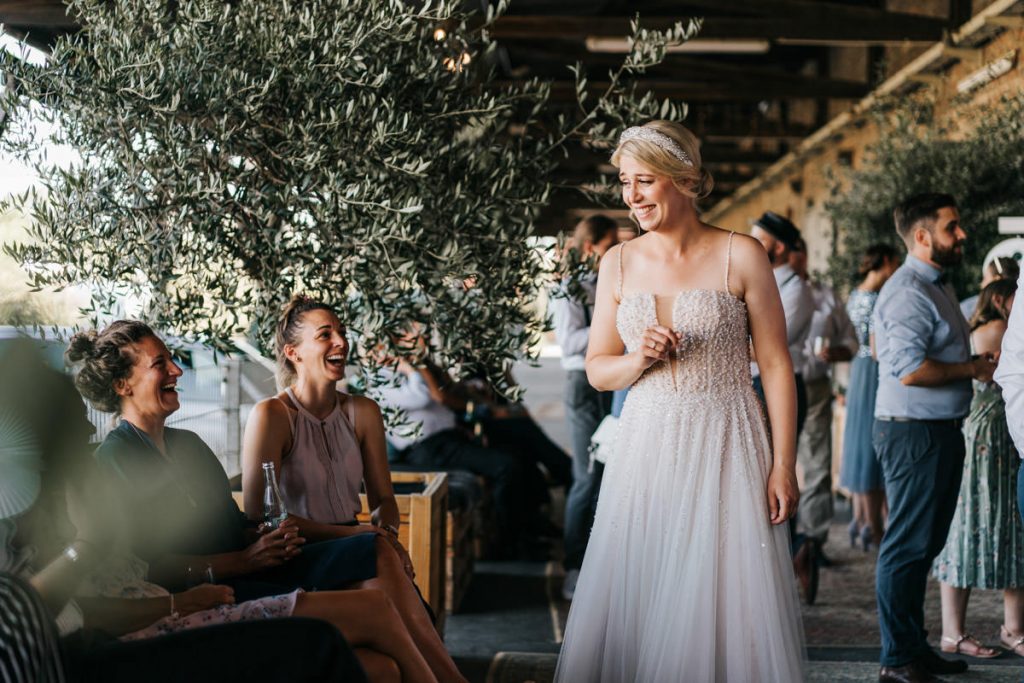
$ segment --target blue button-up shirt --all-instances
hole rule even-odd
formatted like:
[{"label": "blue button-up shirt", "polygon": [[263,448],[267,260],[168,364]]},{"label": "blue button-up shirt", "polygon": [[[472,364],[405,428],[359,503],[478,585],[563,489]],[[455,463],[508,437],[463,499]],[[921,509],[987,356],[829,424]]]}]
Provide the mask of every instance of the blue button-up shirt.
[{"label": "blue button-up shirt", "polygon": [[900,380],[918,369],[926,359],[946,363],[967,362],[970,358],[969,329],[951,285],[938,282],[941,271],[909,254],[906,261],[883,286],[873,313],[875,342],[879,365],[879,383],[875,409],[875,417],[899,417],[924,420],[959,418],[968,414],[972,393],[971,380],[965,379],[934,387],[904,386]]}]

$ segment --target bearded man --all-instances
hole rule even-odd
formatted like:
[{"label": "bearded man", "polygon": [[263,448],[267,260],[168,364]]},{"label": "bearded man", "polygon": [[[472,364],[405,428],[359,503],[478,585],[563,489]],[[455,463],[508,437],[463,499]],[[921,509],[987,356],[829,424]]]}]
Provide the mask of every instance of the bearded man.
[{"label": "bearded man", "polygon": [[875,344],[879,365],[879,381],[872,438],[874,449],[882,467],[890,513],[877,564],[876,588],[882,644],[880,682],[933,683],[937,675],[959,673],[967,669],[966,663],[942,659],[928,645],[923,612],[927,576],[933,560],[944,546],[957,501],[965,455],[962,421],[969,411],[973,379],[990,382],[995,365],[993,357],[971,357],[969,330],[952,288],[946,280],[946,271],[961,263],[966,236],[953,196],[930,193],[912,196],[894,209],[895,228],[909,251],[905,262],[883,286],[874,311]]}]

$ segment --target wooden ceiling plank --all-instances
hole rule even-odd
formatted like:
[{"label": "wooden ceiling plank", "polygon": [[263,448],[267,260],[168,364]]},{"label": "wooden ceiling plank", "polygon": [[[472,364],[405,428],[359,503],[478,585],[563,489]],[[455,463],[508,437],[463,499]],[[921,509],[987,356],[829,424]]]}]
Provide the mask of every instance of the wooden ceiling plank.
[{"label": "wooden ceiling plank", "polygon": [[[914,21],[894,19],[883,22],[839,22],[832,19],[796,16],[786,17],[773,16],[756,18],[707,17],[699,34],[700,39],[785,39],[825,44],[851,42],[858,42],[866,44],[900,42],[905,40],[934,42],[942,38],[943,21],[910,15]],[[490,32],[495,38],[582,39],[591,36],[622,37],[629,33],[629,17],[538,16],[507,15],[497,19]],[[647,16],[641,18],[641,26],[651,29],[664,30],[672,26],[683,17]]]},{"label": "wooden ceiling plank", "polygon": [[[640,80],[635,83],[640,92],[651,90],[660,98],[680,99],[690,102],[754,102],[763,100],[817,98],[853,99],[865,96],[871,87],[866,84],[844,81],[831,81],[827,79],[800,84],[775,83],[763,80],[720,82],[684,82],[667,79],[663,80]],[[570,81],[556,81],[552,83],[551,96],[553,101],[563,101],[575,99],[575,84]],[[587,90],[597,93],[608,89],[608,82],[591,81]],[[492,87],[503,88],[513,85],[512,81],[502,80],[494,83]]]},{"label": "wooden ceiling plank", "polygon": [[[639,3],[636,9],[643,19],[645,14],[683,14],[683,8],[694,8],[696,15],[705,10],[753,15],[768,15],[798,18],[805,20],[843,22],[850,21],[914,24],[922,21],[938,28],[948,28],[949,21],[927,15],[887,10],[881,7],[848,4],[823,0],[684,0],[673,2]],[[963,2],[966,0],[954,0],[954,2]]]}]

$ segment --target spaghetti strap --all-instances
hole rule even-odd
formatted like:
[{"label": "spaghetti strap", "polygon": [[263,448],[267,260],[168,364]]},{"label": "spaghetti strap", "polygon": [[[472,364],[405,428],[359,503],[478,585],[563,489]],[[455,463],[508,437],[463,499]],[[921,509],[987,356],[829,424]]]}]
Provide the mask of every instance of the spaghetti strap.
[{"label": "spaghetti strap", "polygon": [[616,291],[616,298],[619,303],[622,299],[623,279],[622,255],[625,246],[625,242],[621,242],[617,254],[618,275]]},{"label": "spaghetti strap", "polygon": [[731,289],[729,283],[731,260],[731,248],[735,232],[731,231],[729,236],[727,250],[725,273],[725,289],[728,294],[732,295]]}]

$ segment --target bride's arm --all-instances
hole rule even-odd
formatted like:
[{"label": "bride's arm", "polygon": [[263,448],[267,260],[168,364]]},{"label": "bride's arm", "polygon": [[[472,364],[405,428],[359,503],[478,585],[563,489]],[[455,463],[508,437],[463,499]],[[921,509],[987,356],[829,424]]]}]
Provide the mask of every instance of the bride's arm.
[{"label": "bride's arm", "polygon": [[799,495],[795,472],[796,448],[796,425],[797,405],[793,366],[787,345],[786,321],[779,291],[766,255],[762,247],[751,239],[737,240],[734,257],[748,311],[752,343],[760,371],[771,429],[773,463],[768,485],[768,500],[770,520],[773,524],[783,523],[795,513]]},{"label": "bride's arm", "polygon": [[650,328],[644,333],[644,341],[662,345],[654,348],[645,343],[639,350],[624,355],[625,347],[616,327],[616,314],[619,303],[616,297],[618,274],[619,245],[609,250],[602,259],[598,278],[594,314],[591,322],[585,366],[589,382],[596,390],[603,391],[623,389],[633,384],[645,370],[656,362],[667,359],[675,343],[675,335],[669,330],[661,326]]}]

